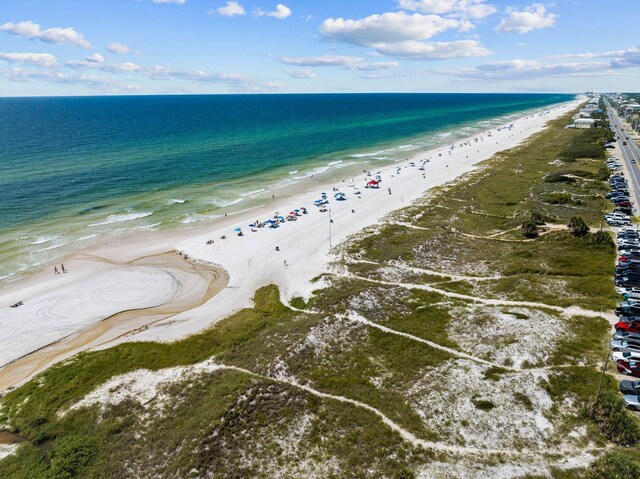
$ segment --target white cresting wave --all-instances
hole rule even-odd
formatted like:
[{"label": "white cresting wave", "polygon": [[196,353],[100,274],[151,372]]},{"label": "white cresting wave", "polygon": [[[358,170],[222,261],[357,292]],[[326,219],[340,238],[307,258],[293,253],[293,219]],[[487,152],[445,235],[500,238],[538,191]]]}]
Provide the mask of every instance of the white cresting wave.
[{"label": "white cresting wave", "polygon": [[152,210],[151,212],[147,211],[148,212],[134,212],[123,214],[115,214],[111,215],[105,220],[101,222],[90,224],[87,226],[91,227],[107,225],[126,221],[130,221],[147,217],[153,214]]}]

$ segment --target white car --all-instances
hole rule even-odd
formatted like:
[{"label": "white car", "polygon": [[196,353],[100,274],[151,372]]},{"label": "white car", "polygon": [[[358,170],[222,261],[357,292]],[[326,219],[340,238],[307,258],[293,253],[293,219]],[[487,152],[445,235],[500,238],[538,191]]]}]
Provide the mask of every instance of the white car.
[{"label": "white car", "polygon": [[612,354],[613,359],[616,363],[619,361],[640,360],[640,354],[636,353],[628,352],[615,352],[613,353]]},{"label": "white car", "polygon": [[610,340],[610,347],[612,351],[625,353],[627,352],[637,354],[640,360],[640,342],[632,340],[628,340]]},{"label": "white car", "polygon": [[640,411],[640,396],[634,395],[625,395],[624,398],[625,407],[631,410],[636,411]]}]

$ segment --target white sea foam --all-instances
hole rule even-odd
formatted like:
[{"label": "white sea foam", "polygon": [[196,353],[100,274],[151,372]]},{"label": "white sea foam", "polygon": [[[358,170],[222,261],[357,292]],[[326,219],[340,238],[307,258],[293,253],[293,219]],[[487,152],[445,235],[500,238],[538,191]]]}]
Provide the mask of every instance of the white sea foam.
[{"label": "white sea foam", "polygon": [[73,240],[73,242],[78,242],[93,238],[97,236],[97,234],[91,234],[93,235],[89,235],[81,237],[77,239]]},{"label": "white sea foam", "polygon": [[65,246],[69,244],[69,242],[65,242],[65,243],[54,244],[54,245],[44,248],[32,251],[34,252],[32,253],[40,253],[48,251],[59,248]]},{"label": "white sea foam", "polygon": [[338,160],[336,161],[330,162],[326,165],[331,166],[332,166],[342,163],[342,160]]},{"label": "white sea foam", "polygon": [[169,199],[169,204],[183,204],[187,201],[183,199],[171,199],[170,201]]},{"label": "white sea foam", "polygon": [[234,200],[226,200],[215,198],[209,203],[211,204],[218,207],[222,208],[230,206],[239,203],[243,201],[243,198],[238,198]]},{"label": "white sea foam", "polygon": [[439,137],[444,138],[448,137],[452,135],[452,132],[448,132],[446,133],[442,133],[438,135]]},{"label": "white sea foam", "polygon": [[290,174],[290,175],[298,173],[298,170],[292,170],[294,171],[289,171],[288,174]]},{"label": "white sea foam", "polygon": [[382,154],[380,153],[384,153],[384,150],[382,150],[377,152],[371,153],[364,153],[354,154],[350,156],[353,158],[359,158],[372,157]]},{"label": "white sea foam", "polygon": [[51,241],[59,238],[59,236],[38,236],[31,242],[27,244],[32,245],[38,245],[50,242]]},{"label": "white sea foam", "polygon": [[380,157],[376,157],[373,159],[378,160],[384,160],[389,158],[386,156],[382,156]]},{"label": "white sea foam", "polygon": [[242,193],[240,193],[240,196],[245,197],[255,195],[265,191],[265,187],[260,189],[248,192]]},{"label": "white sea foam", "polygon": [[196,213],[195,213],[187,215],[183,220],[182,218],[181,223],[185,224],[189,224],[202,221],[218,218],[222,216],[223,215],[204,215]]},{"label": "white sea foam", "polygon": [[91,224],[87,225],[91,227],[97,226],[101,226],[121,222],[134,220],[144,218],[149,216],[153,214],[153,212],[130,212],[132,213],[110,215],[107,219],[103,221],[98,223]]},{"label": "white sea foam", "polygon": [[414,146],[413,144],[409,144],[405,145],[402,145],[397,148],[399,149],[406,149],[410,148]]}]

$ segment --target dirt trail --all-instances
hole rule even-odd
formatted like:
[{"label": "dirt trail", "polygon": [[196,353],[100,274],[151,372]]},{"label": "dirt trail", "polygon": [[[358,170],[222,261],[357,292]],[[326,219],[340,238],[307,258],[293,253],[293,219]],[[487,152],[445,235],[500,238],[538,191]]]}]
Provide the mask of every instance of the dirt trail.
[{"label": "dirt trail", "polygon": [[408,289],[419,289],[440,294],[449,297],[466,300],[493,306],[504,306],[517,307],[538,308],[552,310],[570,316],[600,317],[608,320],[612,325],[618,320],[613,313],[607,313],[589,310],[575,306],[567,307],[563,307],[536,302],[490,299],[457,293],[444,290],[423,284],[401,283],[392,282],[372,279],[351,274],[344,274],[332,273],[336,276],[360,280],[383,285],[400,287]]}]

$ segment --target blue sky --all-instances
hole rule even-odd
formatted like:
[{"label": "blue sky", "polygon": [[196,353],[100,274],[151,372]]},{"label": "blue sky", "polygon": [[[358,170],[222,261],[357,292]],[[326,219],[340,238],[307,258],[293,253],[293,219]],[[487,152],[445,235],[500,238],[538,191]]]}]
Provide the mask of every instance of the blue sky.
[{"label": "blue sky", "polygon": [[256,0],[2,0],[0,7],[0,96],[123,94],[295,92],[451,92],[636,91],[640,82],[640,47],[637,32],[640,15],[640,2],[633,0],[558,0],[554,3],[480,0],[293,0],[272,1]]}]

